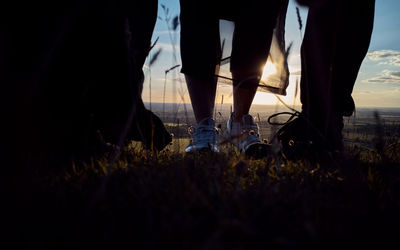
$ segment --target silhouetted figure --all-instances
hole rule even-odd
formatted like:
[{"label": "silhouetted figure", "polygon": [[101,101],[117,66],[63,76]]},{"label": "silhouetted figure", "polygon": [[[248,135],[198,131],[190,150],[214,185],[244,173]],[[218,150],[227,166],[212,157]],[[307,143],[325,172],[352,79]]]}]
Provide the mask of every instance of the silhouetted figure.
[{"label": "silhouetted figure", "polygon": [[368,50],[373,26],[375,0],[298,0],[301,4],[306,4],[309,8],[306,28],[301,50],[302,72],[300,87],[301,91],[302,112],[299,118],[284,126],[279,132],[278,138],[282,140],[284,153],[289,157],[299,157],[305,154],[323,151],[343,151],[342,131],[343,127],[343,116],[351,116],[355,109],[355,105],[351,95],[358,73],[361,64]]},{"label": "silhouetted figure", "polygon": [[1,29],[1,67],[2,123],[7,125],[4,136],[8,149],[20,157],[13,164],[21,164],[31,168],[38,166],[57,165],[57,161],[66,162],[71,159],[86,159],[95,153],[104,151],[104,141],[117,145],[130,139],[141,140],[147,148],[160,150],[171,141],[170,135],[165,129],[160,119],[145,108],[141,98],[143,79],[142,67],[150,47],[150,41],[157,15],[157,0],[135,1],[115,1],[73,0],[52,2],[29,2],[21,6],[14,4],[7,11],[12,13],[6,24],[7,29]]},{"label": "silhouetted figure", "polygon": [[198,124],[192,135],[193,140],[186,149],[186,153],[206,149],[213,151],[218,151],[218,131],[214,128],[216,122],[212,119],[216,92],[218,67],[221,59],[221,46],[219,30],[219,19],[231,20],[235,23],[230,64],[230,68],[233,78],[233,100],[234,112],[228,122],[227,129],[229,138],[236,137],[234,143],[242,153],[252,154],[256,151],[267,152],[267,145],[262,142],[258,134],[258,126],[249,112],[250,107],[258,87],[261,76],[270,51],[271,42],[278,15],[288,5],[286,0],[267,1],[263,0],[254,0],[244,1],[240,0],[230,1],[219,0],[215,1],[209,0],[181,0],[181,41],[182,71],[185,75],[195,117]]}]

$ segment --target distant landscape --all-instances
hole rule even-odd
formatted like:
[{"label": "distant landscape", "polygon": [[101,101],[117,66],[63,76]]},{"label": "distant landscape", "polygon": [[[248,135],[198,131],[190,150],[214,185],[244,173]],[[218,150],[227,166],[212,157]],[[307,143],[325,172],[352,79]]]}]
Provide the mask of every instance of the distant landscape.
[{"label": "distant landscape", "polygon": [[[376,142],[375,137],[381,137],[385,144],[396,143],[400,140],[400,108],[392,107],[385,108],[379,107],[359,107],[353,116],[344,119],[345,127],[343,131],[346,146],[351,147],[355,146],[369,148],[373,148]],[[185,144],[189,138],[187,131],[188,127],[195,126],[195,119],[193,115],[191,104],[186,104],[166,103],[165,106],[161,103],[151,103],[151,110],[155,113],[164,121],[168,130],[173,133],[175,139],[184,139],[180,144]],[[269,140],[281,126],[271,126],[267,121],[268,117],[273,114],[280,112],[290,112],[292,111],[282,105],[253,105],[250,111],[251,114],[259,125],[261,138]],[[231,104],[216,104],[215,109],[215,118],[217,126],[224,130],[231,111]],[[291,116],[287,115],[283,115],[278,117],[276,121],[284,122]],[[294,110],[301,110],[301,106],[294,106]],[[146,107],[150,109],[150,103],[145,103]],[[184,145],[179,145],[181,150]],[[162,112],[165,108],[165,114]]]}]

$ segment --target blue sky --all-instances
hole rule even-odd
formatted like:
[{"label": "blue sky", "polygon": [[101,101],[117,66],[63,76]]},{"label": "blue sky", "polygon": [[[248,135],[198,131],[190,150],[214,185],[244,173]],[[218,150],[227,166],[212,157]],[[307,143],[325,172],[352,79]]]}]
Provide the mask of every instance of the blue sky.
[{"label": "blue sky", "polygon": [[[400,107],[400,0],[376,0],[376,5],[374,27],[372,38],[368,54],[361,67],[353,93],[354,98],[357,106],[392,107]],[[152,53],[158,49],[163,49],[160,56],[150,69],[145,67],[146,80],[143,95],[143,101],[162,102],[164,85],[166,82],[166,91],[165,98],[166,102],[190,102],[183,75],[179,73],[179,68],[168,73],[165,82],[165,70],[180,63],[179,42],[179,28],[174,32],[166,25],[164,9],[159,6],[159,15],[153,36],[153,42],[158,36],[159,40]],[[300,55],[299,50],[301,41],[295,8],[296,4],[291,0],[286,21],[286,41],[295,43],[289,59],[289,67],[291,72],[300,71]],[[159,0],[159,4],[168,7],[170,19],[179,14],[179,0]],[[223,84],[219,84],[216,100],[218,104],[224,94],[224,103],[231,102],[231,87]],[[283,98],[285,102],[299,104],[299,100],[294,98],[294,91],[297,75],[293,75],[290,79],[287,96]],[[271,93],[257,93],[254,104],[274,104],[278,101]],[[307,10],[302,8],[301,15],[305,25],[307,15]],[[150,82],[151,84],[151,97],[150,94]]]}]

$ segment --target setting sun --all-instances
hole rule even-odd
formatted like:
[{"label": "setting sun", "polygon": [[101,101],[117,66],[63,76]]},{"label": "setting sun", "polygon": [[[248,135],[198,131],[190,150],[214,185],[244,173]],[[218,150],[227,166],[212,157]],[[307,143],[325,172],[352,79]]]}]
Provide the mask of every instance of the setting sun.
[{"label": "setting sun", "polygon": [[264,67],[262,78],[260,79],[265,80],[268,78],[268,77],[273,75],[277,73],[277,70],[275,65],[269,60],[268,60]]}]

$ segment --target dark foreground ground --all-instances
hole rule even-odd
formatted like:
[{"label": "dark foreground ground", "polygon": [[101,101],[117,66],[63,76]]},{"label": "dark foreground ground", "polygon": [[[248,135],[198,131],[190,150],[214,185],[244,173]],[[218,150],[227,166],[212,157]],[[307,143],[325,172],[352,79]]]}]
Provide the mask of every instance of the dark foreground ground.
[{"label": "dark foreground ground", "polygon": [[13,249],[217,249],[349,249],[400,249],[400,168],[399,145],[395,144],[380,151],[361,149],[356,146],[348,150],[348,156],[344,159],[332,158],[329,166],[312,164],[307,161],[291,162],[276,162],[274,158],[259,160],[247,160],[229,148],[218,154],[187,155],[165,151],[156,156],[138,149],[123,153],[119,161],[109,168],[105,159],[94,159],[91,164],[76,164],[65,171],[55,174],[34,174],[24,179],[23,188],[9,190],[3,200],[1,245]]}]

